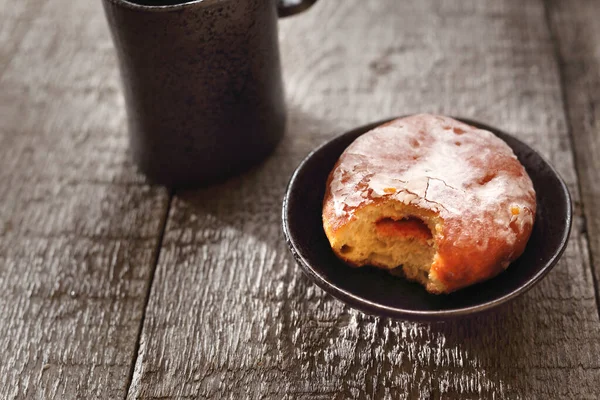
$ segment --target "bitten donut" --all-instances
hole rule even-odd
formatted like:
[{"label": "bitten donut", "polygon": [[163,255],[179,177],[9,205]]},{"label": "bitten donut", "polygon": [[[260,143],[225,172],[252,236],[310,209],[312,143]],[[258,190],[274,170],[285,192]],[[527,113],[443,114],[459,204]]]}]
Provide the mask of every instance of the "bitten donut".
[{"label": "bitten donut", "polygon": [[368,265],[401,272],[407,279],[419,282],[431,293],[448,293],[496,276],[523,253],[533,227],[536,209],[536,199],[532,181],[508,145],[492,133],[443,116],[421,114],[395,120],[360,136],[345,150],[329,175],[323,205],[323,227],[334,253],[349,265],[358,267]]}]

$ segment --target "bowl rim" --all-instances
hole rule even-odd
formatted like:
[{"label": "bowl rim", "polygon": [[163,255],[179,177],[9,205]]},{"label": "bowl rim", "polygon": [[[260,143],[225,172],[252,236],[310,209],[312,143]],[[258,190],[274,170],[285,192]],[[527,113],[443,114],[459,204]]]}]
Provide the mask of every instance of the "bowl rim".
[{"label": "bowl rim", "polygon": [[306,275],[319,287],[339,300],[354,308],[373,315],[410,320],[440,320],[471,315],[491,309],[508,302],[528,291],[551,271],[564,253],[571,233],[573,212],[572,198],[567,186],[562,177],[552,164],[541,154],[530,146],[516,137],[490,125],[467,118],[457,117],[450,117],[481,129],[488,130],[496,136],[498,132],[511,138],[530,151],[536,154],[549,168],[552,173],[557,177],[560,189],[565,196],[567,208],[565,226],[558,247],[552,256],[539,271],[526,282],[510,292],[495,299],[471,306],[453,309],[434,311],[421,311],[384,305],[356,295],[332,283],[310,264],[302,254],[294,242],[294,234],[290,231],[288,218],[290,197],[300,174],[316,154],[349,136],[358,134],[357,138],[374,128],[403,116],[392,118],[387,118],[378,122],[366,124],[342,133],[323,143],[310,152],[299,164],[294,171],[287,185],[282,206],[282,227],[285,240],[294,258]]}]

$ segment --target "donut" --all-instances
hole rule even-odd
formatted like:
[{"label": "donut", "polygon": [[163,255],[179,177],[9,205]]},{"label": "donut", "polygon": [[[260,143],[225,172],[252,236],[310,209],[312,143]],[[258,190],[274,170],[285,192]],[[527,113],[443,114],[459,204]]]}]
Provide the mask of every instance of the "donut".
[{"label": "donut", "polygon": [[323,228],[333,252],[348,265],[356,267],[371,266],[385,269],[423,285],[428,292],[436,294],[449,293],[496,276],[523,253],[533,227],[536,210],[536,196],[531,179],[509,146],[492,133],[445,116],[424,114],[401,118],[380,126],[360,136],[344,151],[328,176],[322,210]]}]

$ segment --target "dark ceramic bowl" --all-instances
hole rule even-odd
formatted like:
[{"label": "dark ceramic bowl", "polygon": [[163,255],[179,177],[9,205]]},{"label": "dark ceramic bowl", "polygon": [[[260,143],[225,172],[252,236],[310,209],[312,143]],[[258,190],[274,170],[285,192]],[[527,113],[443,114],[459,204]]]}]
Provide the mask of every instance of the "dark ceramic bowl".
[{"label": "dark ceramic bowl", "polygon": [[523,255],[511,264],[508,269],[495,278],[458,291],[448,295],[431,295],[420,285],[375,268],[350,268],[335,256],[324,233],[321,214],[327,176],[344,149],[361,135],[386,121],[371,124],[346,133],[326,143],[307,156],[292,176],[283,203],[283,229],[286,240],[296,260],[308,277],[324,290],[345,303],[366,313],[389,317],[416,320],[437,320],[466,315],[487,310],[506,302],[524,293],[545,276],[557,262],[566,247],[572,220],[572,205],[567,187],[554,168],[535,151],[517,139],[497,129],[473,121],[461,119],[467,123],[491,131],[506,142],[513,150],[526,169],[533,182],[537,195],[537,214],[532,234]]}]

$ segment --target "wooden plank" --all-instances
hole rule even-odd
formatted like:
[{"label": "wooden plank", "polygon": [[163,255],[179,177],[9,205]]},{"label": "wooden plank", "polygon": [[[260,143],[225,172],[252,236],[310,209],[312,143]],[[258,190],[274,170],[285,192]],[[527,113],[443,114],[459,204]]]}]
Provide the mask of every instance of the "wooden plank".
[{"label": "wooden plank", "polygon": [[563,108],[558,68],[542,1],[447,1],[346,0],[342,2],[320,1],[309,13],[281,22],[282,49],[290,110],[288,135],[273,157],[252,172],[216,187],[176,196],[170,214],[145,321],[129,399],[214,398],[320,399],[367,398],[404,399],[558,398],[593,399],[600,397],[600,330],[585,236],[580,234],[581,220],[579,215],[566,253],[553,272],[529,293],[509,305],[484,316],[440,324],[419,324],[375,318],[351,310],[316,288],[297,270],[280,234],[280,204],[288,178],[301,158],[317,145],[351,127],[390,116],[423,111],[460,115],[497,125],[536,147],[557,166],[578,202],[577,182]]},{"label": "wooden plank", "polygon": [[0,0],[0,21],[3,21],[0,25],[0,77],[2,72],[10,62],[31,24],[37,17],[41,8],[38,1],[32,0],[15,1],[7,0]]},{"label": "wooden plank", "polygon": [[[68,0],[36,1],[26,2],[37,9],[19,12],[19,22],[29,30],[6,28],[17,25],[3,7],[0,16],[2,43],[16,43],[11,54],[0,51],[0,284],[0,399],[66,399],[123,398],[126,392],[148,290],[168,201],[166,190],[147,186],[128,160],[124,108],[119,91],[117,67],[100,2],[73,2]],[[25,3],[12,1],[11,5],[18,8]]]},{"label": "wooden plank", "polygon": [[[588,237],[595,275],[596,294],[600,293],[600,140],[600,59],[600,27],[597,22],[597,17],[600,13],[600,4],[594,1],[580,0],[572,2],[552,0],[548,2],[551,28],[554,34],[560,59],[567,115],[576,157],[583,208],[585,212],[586,222],[582,234]],[[598,305],[600,313],[600,299]]]}]

